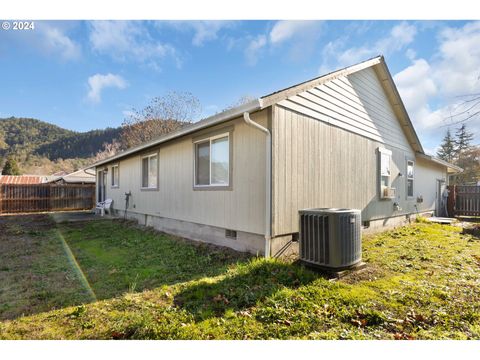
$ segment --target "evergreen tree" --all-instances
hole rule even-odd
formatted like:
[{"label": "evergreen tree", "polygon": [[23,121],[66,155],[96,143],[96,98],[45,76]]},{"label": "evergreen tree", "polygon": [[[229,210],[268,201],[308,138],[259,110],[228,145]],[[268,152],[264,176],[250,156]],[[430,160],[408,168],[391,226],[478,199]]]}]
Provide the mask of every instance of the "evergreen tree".
[{"label": "evergreen tree", "polygon": [[456,174],[451,177],[451,184],[456,184],[460,185],[465,184],[477,184],[480,180],[480,146],[470,146],[467,150],[463,151],[460,158],[456,161],[456,165],[462,168],[464,171]]},{"label": "evergreen tree", "polygon": [[2,171],[2,175],[21,175],[17,162],[12,158],[8,158],[4,166]]},{"label": "evergreen tree", "polygon": [[473,134],[468,131],[466,127],[466,124],[462,124],[460,128],[457,129],[455,136],[456,136],[455,143],[456,157],[459,158],[461,157],[463,153],[471,147],[471,142],[474,138]]},{"label": "evergreen tree", "polygon": [[439,150],[437,151],[437,155],[439,158],[448,162],[453,162],[455,158],[457,152],[455,144],[455,140],[452,138],[450,130],[448,129],[446,134],[443,140]]}]

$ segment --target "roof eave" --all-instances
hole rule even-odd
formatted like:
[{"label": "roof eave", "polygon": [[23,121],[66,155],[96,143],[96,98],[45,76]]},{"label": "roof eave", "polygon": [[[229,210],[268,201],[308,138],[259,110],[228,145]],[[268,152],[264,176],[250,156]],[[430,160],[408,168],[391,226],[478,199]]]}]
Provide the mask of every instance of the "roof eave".
[{"label": "roof eave", "polygon": [[377,75],[380,79],[384,87],[387,86],[387,94],[391,93],[392,97],[389,100],[400,121],[402,126],[413,149],[417,152],[424,154],[425,152],[411,120],[391,74],[387,66],[383,56],[381,56],[379,64],[380,68],[376,67],[374,69]]},{"label": "roof eave", "polygon": [[264,109],[263,100],[259,98],[234,108],[219,113],[180,129],[143,144],[121,152],[111,157],[99,161],[84,169],[93,168],[125,157],[132,154],[168,141],[193,133],[202,129],[210,127],[243,115],[244,112],[250,112]]},{"label": "roof eave", "polygon": [[[340,77],[349,75],[370,67],[373,67],[383,86],[385,91],[389,94],[389,99],[398,117],[410,143],[415,152],[425,153],[418,136],[416,132],[388,68],[382,55],[380,55],[359,63],[298,84],[270,94],[262,97],[264,107],[272,105],[287,98],[307,90],[312,87],[320,85]],[[379,66],[382,71],[377,71]]]},{"label": "roof eave", "polygon": [[318,77],[308,80],[296,85],[283,89],[261,97],[264,107],[270,106],[289,97],[293,96],[312,87],[320,85],[339,77],[348,75],[378,64],[383,60],[383,56],[378,56],[345,68],[340,69]]},{"label": "roof eave", "polygon": [[[417,156],[441,165],[445,166],[447,169],[450,173],[460,173],[464,171],[464,169],[460,167],[443,160],[433,156],[426,154],[422,153],[418,153]],[[453,170],[451,171],[448,170]]]}]

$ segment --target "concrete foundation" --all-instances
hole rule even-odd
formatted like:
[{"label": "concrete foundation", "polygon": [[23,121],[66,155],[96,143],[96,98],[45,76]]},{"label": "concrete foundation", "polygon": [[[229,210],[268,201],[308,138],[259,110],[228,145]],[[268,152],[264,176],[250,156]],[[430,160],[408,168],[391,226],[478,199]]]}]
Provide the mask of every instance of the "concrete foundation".
[{"label": "concrete foundation", "polygon": [[[147,226],[166,233],[186,238],[192,240],[204,242],[231,248],[238,251],[251,253],[257,255],[264,255],[265,245],[265,239],[263,235],[237,231],[237,236],[235,239],[227,236],[224,228],[222,228],[152,215],[148,214],[144,214],[128,211],[127,218],[135,220],[141,225]],[[388,230],[396,227],[403,226],[415,221],[415,218],[419,215],[428,217],[432,216],[433,211],[418,213],[368,221],[368,226],[362,226],[362,235],[373,234]],[[294,259],[298,258],[299,250],[299,244],[295,233],[279,236],[271,239],[271,256],[281,258]],[[113,215],[120,217],[124,217],[124,210],[113,209]]]},{"label": "concrete foundation", "polygon": [[299,245],[298,241],[293,241],[293,235],[286,235],[277,237],[271,239],[271,256],[273,257],[291,259],[289,258],[294,258],[294,259],[298,258],[299,250]]},{"label": "concrete foundation", "polygon": [[[410,214],[387,218],[368,221],[368,227],[362,226],[362,235],[366,235],[378,233],[398,227],[407,225],[415,221],[417,216],[422,216],[429,217],[433,215],[433,211],[416,214]],[[299,252],[299,245],[298,241],[294,241],[294,234],[290,234],[286,235],[280,236],[271,239],[271,251],[272,257],[277,257],[289,259],[294,259],[298,258]]]},{"label": "concrete foundation", "polygon": [[373,234],[377,233],[398,227],[407,225],[415,221],[418,216],[422,216],[429,217],[433,215],[433,211],[418,213],[396,216],[383,219],[371,220],[369,221],[367,226],[362,227],[362,234]]},{"label": "concrete foundation", "polygon": [[[247,252],[257,255],[264,255],[265,243],[265,239],[263,235],[249,233],[240,231],[236,231],[236,238],[226,237],[226,229],[217,227],[168,218],[147,214],[143,214],[127,211],[127,219],[135,220],[140,224],[163,232],[192,240],[210,243],[215,245],[228,247],[241,252]],[[115,210],[115,215],[119,217],[124,217],[124,210]]]}]

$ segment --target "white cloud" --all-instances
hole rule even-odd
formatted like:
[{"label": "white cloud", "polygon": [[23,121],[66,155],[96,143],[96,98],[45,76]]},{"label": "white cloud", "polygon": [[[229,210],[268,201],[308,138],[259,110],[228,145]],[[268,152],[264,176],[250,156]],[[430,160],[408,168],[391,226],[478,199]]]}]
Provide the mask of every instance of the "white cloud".
[{"label": "white cloud", "polygon": [[109,73],[107,74],[96,74],[88,78],[89,91],[87,97],[91,102],[95,103],[99,103],[101,100],[101,94],[103,89],[111,87],[123,89],[127,87],[127,82],[120,76]]},{"label": "white cloud", "polygon": [[43,45],[50,51],[59,54],[64,60],[68,60],[75,59],[79,57],[81,52],[80,46],[63,33],[60,29],[53,27],[49,26],[45,26],[41,28],[43,29],[44,41]]},{"label": "white cloud", "polygon": [[185,21],[173,20],[175,21],[156,22],[155,25],[160,30],[166,27],[171,27],[178,31],[185,31],[193,32],[192,43],[195,46],[203,46],[206,42],[218,39],[220,31],[235,26],[235,22],[226,20],[191,20]]},{"label": "white cloud", "polygon": [[259,51],[261,49],[267,44],[267,37],[264,35],[259,35],[251,40],[245,50],[245,54],[247,61],[249,65],[254,65],[258,61]]},{"label": "white cloud", "polygon": [[268,33],[258,35],[255,37],[248,37],[246,42],[230,38],[227,47],[230,49],[243,43],[244,48],[244,52],[248,65],[254,65],[257,63],[260,53],[263,49],[268,47],[273,50],[287,43],[289,47],[285,52],[294,60],[299,60],[307,58],[314,48],[316,41],[321,34],[322,21],[314,21],[308,20],[304,21],[294,20],[282,20],[276,22]]},{"label": "white cloud", "polygon": [[194,35],[192,40],[192,44],[196,46],[202,46],[205,42],[210,41],[217,39],[219,31],[226,27],[229,27],[231,23],[227,21],[191,21],[191,26],[194,30]]},{"label": "white cloud", "polygon": [[428,62],[424,59],[414,60],[413,64],[395,75],[394,80],[398,88],[402,98],[408,109],[411,118],[416,119],[416,125],[420,125],[422,129],[428,128],[432,126],[432,124],[426,115],[430,112],[430,110],[428,102],[431,97],[436,95],[438,90],[436,85],[432,79],[432,70]]},{"label": "white cloud", "polygon": [[391,29],[390,37],[386,38],[379,42],[378,46],[385,52],[389,52],[399,50],[403,48],[406,45],[410,44],[414,39],[417,33],[417,30],[415,26],[406,22],[402,22]]},{"label": "white cloud", "polygon": [[[425,59],[412,59],[412,64],[394,76],[395,81],[407,109],[422,139],[429,147],[434,148],[440,141],[444,134],[443,127],[451,125],[455,128],[457,122],[472,114],[475,110],[469,112],[470,103],[464,103],[462,95],[480,92],[480,22],[471,22],[460,28],[447,27],[439,32],[439,47],[429,61]],[[480,134],[480,117],[468,121],[469,129],[477,134],[477,141]]]},{"label": "white cloud", "polygon": [[480,21],[469,23],[461,28],[446,28],[440,32],[440,44],[438,56],[440,60],[437,66],[435,77],[440,86],[443,93],[447,95],[458,95],[480,91]]},{"label": "white cloud", "polygon": [[316,21],[304,20],[282,20],[276,22],[269,34],[269,39],[272,44],[277,44],[293,38],[294,36],[299,35],[305,35],[313,31],[319,31],[320,22]]},{"label": "white cloud", "polygon": [[393,27],[387,36],[382,37],[372,44],[357,47],[353,47],[345,49],[346,38],[341,38],[329,43],[324,47],[323,54],[324,60],[320,68],[320,73],[325,73],[343,67],[351,65],[381,54],[388,55],[401,50],[414,41],[417,30],[415,26],[406,22],[402,22]]},{"label": "white cloud", "polygon": [[413,61],[414,61],[417,56],[416,51],[410,48],[405,52],[406,57],[410,60]]},{"label": "white cloud", "polygon": [[24,45],[27,49],[32,50],[62,61],[70,61],[79,59],[82,54],[82,48],[75,40],[68,35],[69,30],[77,26],[77,22],[71,21],[67,23],[59,21],[35,21],[35,30],[31,31],[14,31],[4,32],[1,34],[0,47],[6,49],[20,45]]},{"label": "white cloud", "polygon": [[[423,24],[402,22],[392,27],[386,36],[381,37],[372,43],[348,48],[347,44],[351,41],[348,35],[331,42],[324,47],[322,53],[324,60],[321,65],[320,72],[325,73],[341,67],[348,66],[374,56],[381,54],[391,56],[403,52],[412,63],[393,77],[409,114],[418,132],[424,146],[428,149],[435,149],[444,134],[445,127],[458,121],[463,117],[455,115],[468,109],[460,96],[471,93],[480,93],[480,22],[474,21],[459,27],[442,27],[438,24],[429,31],[437,31],[438,44],[431,58],[418,58],[412,46],[417,33],[417,25],[421,31]],[[477,142],[480,136],[480,117],[467,122],[470,130],[477,134]]]},{"label": "white cloud", "polygon": [[119,61],[133,61],[141,63],[151,67],[156,70],[160,70],[159,60],[168,56],[173,58],[179,67],[179,59],[176,51],[174,47],[166,43],[162,43],[153,39],[144,23],[136,21],[92,21],[90,24],[90,40],[93,50],[101,54],[108,55]]}]

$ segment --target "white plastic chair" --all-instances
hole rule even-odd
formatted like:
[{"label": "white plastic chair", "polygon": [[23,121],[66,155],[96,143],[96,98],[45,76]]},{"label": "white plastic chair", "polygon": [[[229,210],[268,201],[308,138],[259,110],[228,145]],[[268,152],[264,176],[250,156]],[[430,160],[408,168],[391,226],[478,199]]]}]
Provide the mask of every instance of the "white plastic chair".
[{"label": "white plastic chair", "polygon": [[104,214],[108,212],[110,215],[111,213],[111,208],[113,201],[112,199],[106,199],[106,200],[102,202],[98,202],[96,205],[96,211],[99,210],[100,210],[100,215],[103,216],[104,216]]}]

